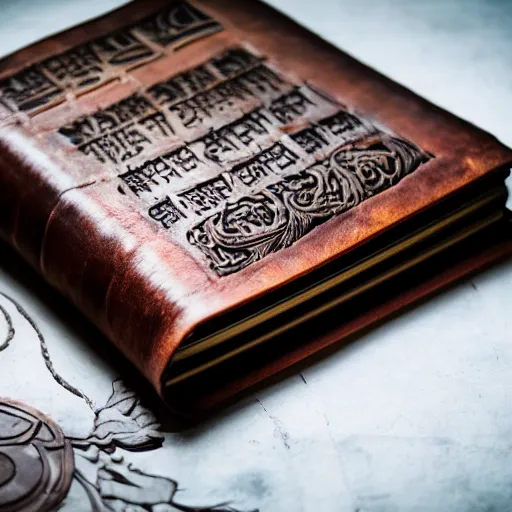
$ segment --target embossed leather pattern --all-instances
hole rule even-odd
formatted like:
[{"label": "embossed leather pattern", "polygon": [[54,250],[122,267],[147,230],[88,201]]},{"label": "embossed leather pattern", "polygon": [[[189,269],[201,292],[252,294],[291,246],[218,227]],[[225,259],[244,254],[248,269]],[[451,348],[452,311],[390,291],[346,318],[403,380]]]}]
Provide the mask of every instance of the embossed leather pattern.
[{"label": "embossed leather pattern", "polygon": [[199,246],[208,257],[214,270],[220,275],[228,274],[239,270],[271,253],[289,246],[320,224],[334,216],[356,206],[365,199],[395,184],[430,157],[404,140],[382,136],[374,136],[337,149],[324,160],[296,174],[289,175],[258,193],[227,205],[224,210],[196,226],[188,233],[189,241]]},{"label": "embossed leather pattern", "polygon": [[[396,225],[498,168],[505,168],[512,160],[512,152],[486,133],[445,112],[337,50],[262,3],[229,0],[151,1],[136,0],[117,11],[19,51],[0,62],[0,233],[57,288],[70,298],[140,369],[160,393],[162,374],[179,344],[200,323],[288,283]],[[280,368],[300,359],[297,355],[281,360]],[[429,291],[420,287],[415,298]]]}]

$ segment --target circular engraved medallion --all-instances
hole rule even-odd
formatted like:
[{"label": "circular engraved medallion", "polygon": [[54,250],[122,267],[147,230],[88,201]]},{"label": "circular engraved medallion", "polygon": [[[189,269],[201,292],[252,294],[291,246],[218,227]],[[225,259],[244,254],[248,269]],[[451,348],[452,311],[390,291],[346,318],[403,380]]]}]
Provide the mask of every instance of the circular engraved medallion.
[{"label": "circular engraved medallion", "polygon": [[59,427],[50,419],[38,411],[20,402],[0,398],[0,512],[36,512],[54,509],[66,496],[70,486],[74,469],[72,448]]}]

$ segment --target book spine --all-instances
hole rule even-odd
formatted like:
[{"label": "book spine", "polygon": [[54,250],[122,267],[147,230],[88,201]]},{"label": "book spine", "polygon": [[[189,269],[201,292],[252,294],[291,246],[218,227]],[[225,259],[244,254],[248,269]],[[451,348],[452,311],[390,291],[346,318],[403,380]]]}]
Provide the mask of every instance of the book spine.
[{"label": "book spine", "polygon": [[23,130],[7,126],[0,133],[0,235],[18,250],[36,269],[41,270],[40,258],[47,222],[62,193],[73,186],[72,178],[55,172],[54,166],[32,140],[25,136]]},{"label": "book spine", "polygon": [[159,391],[160,377],[173,351],[183,337],[186,327],[181,325],[181,309],[177,305],[188,292],[186,286],[178,286],[179,278],[166,261],[172,262],[176,248],[166,240],[166,250],[159,252],[129,200],[123,197],[124,202],[108,204],[113,194],[109,194],[109,183],[91,181],[82,183],[70,175],[21,130],[8,126],[0,130],[0,236],[15,248],[52,285],[72,301],[139,369]]}]

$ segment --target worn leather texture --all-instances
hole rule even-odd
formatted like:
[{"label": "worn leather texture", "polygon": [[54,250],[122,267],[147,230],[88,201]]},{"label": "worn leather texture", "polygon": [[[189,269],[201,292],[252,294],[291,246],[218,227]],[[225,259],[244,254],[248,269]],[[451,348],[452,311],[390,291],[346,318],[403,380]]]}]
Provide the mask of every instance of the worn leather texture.
[{"label": "worn leather texture", "polygon": [[[199,323],[287,283],[397,224],[492,171],[510,166],[512,152],[490,135],[453,116],[351,58],[262,3],[222,0],[178,2],[136,0],[122,9],[21,50],[0,62],[0,235],[17,248],[19,252],[80,309],[120,348],[161,393],[161,376],[178,345]],[[502,247],[459,268],[358,320],[358,327],[376,320],[506,252]],[[271,364],[220,393],[222,398],[307,356],[354,330],[349,326]]]}]

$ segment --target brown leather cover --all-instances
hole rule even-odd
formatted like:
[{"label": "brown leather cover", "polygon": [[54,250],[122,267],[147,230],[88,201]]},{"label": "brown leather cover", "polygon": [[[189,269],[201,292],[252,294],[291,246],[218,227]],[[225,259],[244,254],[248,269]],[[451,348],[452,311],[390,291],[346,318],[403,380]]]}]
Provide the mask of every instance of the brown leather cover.
[{"label": "brown leather cover", "polygon": [[[0,61],[0,233],[59,290],[71,299],[135,364],[161,393],[161,376],[176,347],[200,322],[270,291],[319,266],[492,171],[511,165],[512,152],[490,135],[449,114],[346,55],[262,3],[221,0],[194,0],[189,3],[139,0],[99,19],[35,44]],[[505,252],[503,247],[417,290],[416,298]],[[232,387],[233,391],[308,355],[318,347],[314,346],[273,363],[263,372]],[[383,306],[374,316],[381,317],[414,299],[412,295]],[[353,327],[347,326],[334,336],[345,336]]]}]

